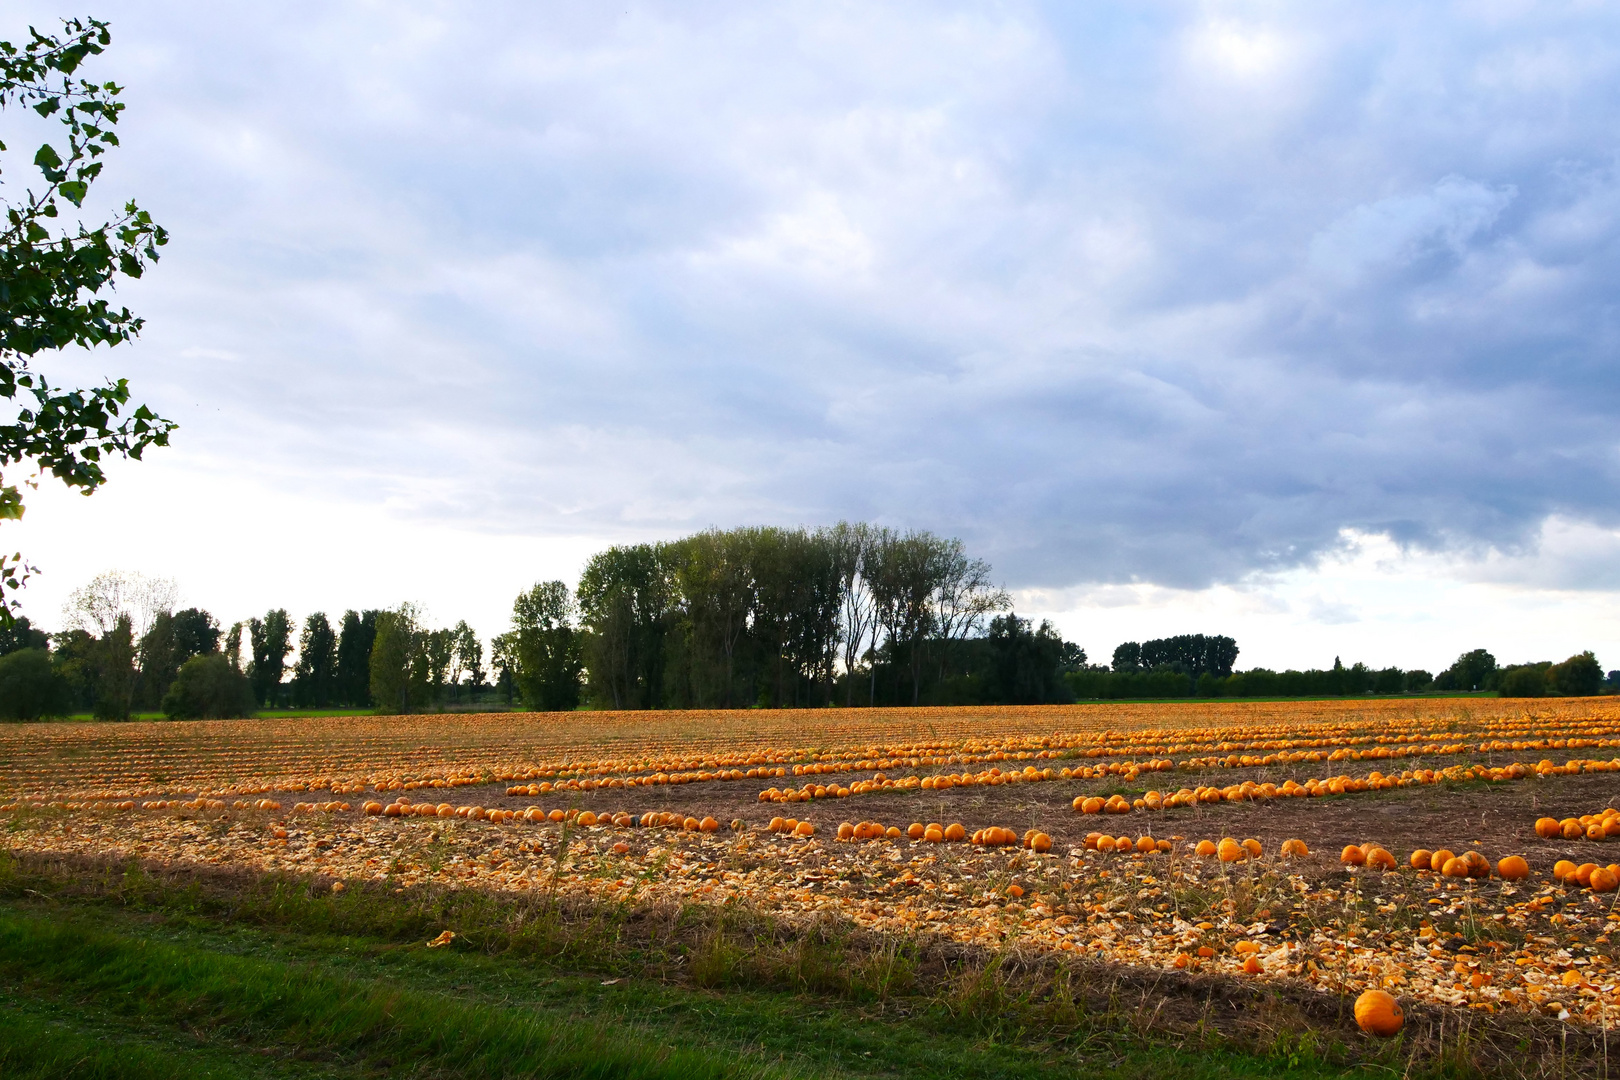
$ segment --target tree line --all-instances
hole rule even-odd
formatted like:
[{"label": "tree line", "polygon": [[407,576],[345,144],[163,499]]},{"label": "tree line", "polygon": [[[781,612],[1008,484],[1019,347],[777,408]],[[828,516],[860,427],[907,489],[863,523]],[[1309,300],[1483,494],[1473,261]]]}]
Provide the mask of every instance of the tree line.
[{"label": "tree line", "polygon": [[69,629],[48,636],[23,617],[0,629],[0,714],[13,719],[84,712],[109,720],[159,710],[175,718],[243,716],[265,709],[367,709],[395,713],[499,704],[540,710],[1014,704],[1138,698],[1296,697],[1493,691],[1510,696],[1579,695],[1620,689],[1620,671],[1605,677],[1591,651],[1563,661],[1501,666],[1486,649],[1471,650],[1441,673],[1355,665],[1306,670],[1234,669],[1240,648],[1230,636],[1187,634],[1118,645],[1109,665],[1088,664],[1085,652],[1050,625],[1018,616],[985,562],[969,555],[960,540],[844,522],[823,529],[713,529],[665,543],[613,547],[590,558],[575,589],[558,580],[538,583],[515,597],[509,628],[485,644],[467,622],[431,629],[417,606],[346,611],[335,623],[320,611],[295,624],[281,607],[226,627],[200,607],[174,611],[174,583],[116,572],[99,576],[69,599]]}]

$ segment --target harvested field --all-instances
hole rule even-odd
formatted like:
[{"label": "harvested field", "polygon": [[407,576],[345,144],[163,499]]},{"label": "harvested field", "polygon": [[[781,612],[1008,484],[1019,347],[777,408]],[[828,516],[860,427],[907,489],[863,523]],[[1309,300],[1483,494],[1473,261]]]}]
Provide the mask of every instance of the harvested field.
[{"label": "harvested field", "polygon": [[[1492,1039],[1548,1049],[1576,1032],[1601,1044],[1620,1000],[1610,936],[1620,917],[1601,870],[1620,854],[1620,779],[1620,702],[1603,698],[1527,703],[1489,699],[922,710],[461,716],[174,724],[8,726],[0,729],[0,845],[27,859],[140,860],[149,865],[294,875],[354,890],[460,889],[637,910],[692,903],[786,920],[830,921],[879,940],[943,943],[988,955],[1015,948],[1026,963],[1103,965],[1133,986],[1209,979],[1283,995],[1306,1024],[1354,1044],[1363,1038],[1344,1014],[1345,997],[1384,987],[1438,1032],[1455,1013]],[[1524,857],[1528,877],[1451,876],[1407,865],[1415,848]],[[1261,853],[1227,860],[1195,854],[1198,840],[1255,839]],[[1367,844],[1394,853],[1394,869],[1342,863],[1343,847]],[[1186,1028],[1186,994],[1180,989],[1163,1001],[1165,1030]],[[1580,838],[1537,836],[1537,819],[1577,820]],[[912,827],[962,825],[962,841],[911,839]],[[1492,1067],[1536,1073],[1549,1057],[1499,1059]],[[883,827],[885,838],[839,839],[843,823]],[[1411,1053],[1439,1054],[1437,1037],[1412,1035]],[[1113,812],[1081,812],[1084,799],[1113,797]],[[1585,868],[1586,883],[1554,872],[1560,859]],[[1303,840],[1310,854],[1283,858],[1284,840]],[[1014,843],[969,842],[993,826]]]}]

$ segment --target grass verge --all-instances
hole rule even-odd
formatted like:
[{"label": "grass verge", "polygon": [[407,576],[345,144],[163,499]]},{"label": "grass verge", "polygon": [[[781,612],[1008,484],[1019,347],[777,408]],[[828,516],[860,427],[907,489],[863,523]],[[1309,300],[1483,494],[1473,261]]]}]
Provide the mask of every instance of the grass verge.
[{"label": "grass verge", "polygon": [[[50,1015],[0,1029],[3,1075],[141,1075],[142,1050],[181,1056],[195,1075],[662,1076],[828,1075],[1172,1077],[1325,1076],[1368,1065],[1413,1075],[1543,1075],[1555,1070],[1533,1042],[1506,1046],[1503,1032],[1452,1021],[1451,1037],[1373,1045],[1345,1031],[1344,1003],[1323,995],[1295,997],[1233,984],[1048,962],[1010,949],[991,956],[924,942],[860,937],[825,924],[795,927],[738,910],[569,908],[544,899],[451,890],[354,887],[338,894],[319,882],[282,877],[0,856],[0,1001],[42,1003]],[[78,1047],[93,1048],[104,1030],[136,1050],[109,1060],[123,1072],[51,1066]],[[425,949],[422,943],[447,928],[459,935],[449,948]],[[1565,1054],[1566,1076],[1583,1070]]]}]

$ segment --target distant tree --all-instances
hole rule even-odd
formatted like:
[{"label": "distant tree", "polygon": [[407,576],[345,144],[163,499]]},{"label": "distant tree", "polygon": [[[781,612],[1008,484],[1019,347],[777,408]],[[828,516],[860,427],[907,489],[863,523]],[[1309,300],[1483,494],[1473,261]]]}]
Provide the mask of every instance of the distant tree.
[{"label": "distant tree", "polygon": [[394,610],[376,612],[375,635],[370,654],[370,692],[379,712],[386,714],[406,714],[422,704],[427,695],[429,683],[418,608],[407,603]]},{"label": "distant tree", "polygon": [[162,703],[164,713],[174,719],[214,719],[251,717],[256,709],[256,699],[249,679],[222,654],[211,652],[192,657],[182,664]]},{"label": "distant tree", "polygon": [[370,688],[370,663],[379,612],[375,610],[358,611],[350,610],[344,613],[337,649],[336,690],[337,700],[350,707],[364,707],[372,703]]},{"label": "distant tree", "polygon": [[1236,642],[1231,637],[1194,634],[1145,641],[1140,646],[1140,665],[1142,669],[1151,670],[1166,668],[1186,673],[1196,682],[1201,675],[1208,673],[1220,678],[1230,675],[1239,652]]},{"label": "distant tree", "polygon": [[[126,379],[89,389],[65,391],[28,366],[35,357],[71,347],[115,346],[138,335],[143,321],[100,296],[121,277],[139,278],[167,241],[167,233],[131,201],[111,220],[90,228],[81,219],[69,225],[104,166],[100,156],[120,143],[114,130],[124,109],[118,84],[76,78],[81,65],[112,42],[105,21],[69,19],[58,37],[33,31],[21,46],[0,42],[0,109],[20,104],[37,117],[62,123],[65,144],[44,143],[32,156],[43,186],[28,186],[19,200],[0,202],[0,393],[9,421],[0,427],[0,469],[24,462],[89,495],[106,480],[101,463],[117,454],[138,459],[149,445],[166,445],[173,425],[141,405],[120,420],[130,397]],[[6,594],[20,588],[31,570],[19,557],[0,559],[0,624],[10,624],[14,602]],[[0,487],[0,519],[20,519],[25,507],[16,483]],[[98,631],[104,637],[117,622],[112,619]],[[149,627],[133,623],[137,637]]]},{"label": "distant tree", "polygon": [[1124,642],[1117,646],[1113,653],[1110,669],[1114,672],[1135,672],[1142,669],[1142,648],[1139,642]]},{"label": "distant tree", "polygon": [[69,712],[91,711],[94,707],[99,679],[99,643],[95,637],[84,630],[75,628],[52,635],[51,657],[54,669],[62,676],[69,688],[70,699]]},{"label": "distant tree", "polygon": [[112,631],[120,617],[127,617],[133,634],[137,640],[145,636],[158,615],[171,611],[177,594],[177,586],[173,580],[114,570],[97,575],[89,583],[71,592],[63,612],[67,624],[102,637]]},{"label": "distant tree", "polygon": [[241,656],[241,641],[245,626],[244,622],[239,621],[234,623],[226,632],[223,639],[222,653],[236,670],[243,671]]},{"label": "distant tree", "polygon": [[526,705],[541,711],[570,711],[579,705],[582,669],[579,635],[573,625],[574,603],[567,586],[561,580],[537,584],[516,599],[513,614],[513,632],[517,635],[515,678]]},{"label": "distant tree", "polygon": [[518,650],[519,636],[516,630],[494,636],[491,640],[491,663],[496,679],[495,685],[505,704],[509,706],[513,704],[517,688],[517,672],[519,667]]},{"label": "distant tree", "polygon": [[1484,649],[1475,649],[1461,655],[1442,677],[1448,674],[1447,686],[1438,688],[1474,691],[1488,688],[1497,671],[1497,662],[1493,655]]},{"label": "distant tree", "polygon": [[[889,541],[888,531],[880,527],[859,523],[841,522],[828,532],[828,539],[843,592],[839,616],[839,637],[846,687],[846,706],[853,704],[856,669],[861,659],[876,649],[877,615],[869,578],[868,560],[878,545]],[[746,623],[746,611],[738,619],[739,634]]]},{"label": "distant tree", "polygon": [[298,658],[294,670],[292,691],[295,704],[300,708],[324,708],[332,703],[337,683],[338,639],[324,613],[317,612],[307,617],[301,633]]},{"label": "distant tree", "polygon": [[475,700],[486,676],[483,667],[483,645],[474,630],[463,620],[457,623],[453,630],[454,666],[455,676],[454,683],[458,685],[463,677],[468,680],[470,697]]},{"label": "distant tree", "polygon": [[49,650],[49,636],[45,633],[33,628],[27,616],[19,616],[10,625],[0,622],[0,657],[25,649]]},{"label": "distant tree", "polygon": [[166,612],[160,612],[154,620],[151,627],[139,640],[138,649],[139,684],[137,691],[137,700],[141,708],[155,708],[159,706],[182,661],[175,638],[173,616]]},{"label": "distant tree", "polygon": [[72,691],[67,678],[53,666],[51,657],[46,649],[36,646],[6,652],[0,659],[0,718],[17,721],[33,721],[46,717],[66,715],[70,711]]},{"label": "distant tree", "polygon": [[246,673],[253,687],[256,699],[262,707],[276,708],[283,676],[286,670],[286,658],[292,647],[290,622],[285,609],[273,609],[262,620],[255,618],[248,621],[248,632],[253,659]]},{"label": "distant tree", "polygon": [[1546,696],[1549,688],[1548,671],[1550,663],[1509,666],[1501,670],[1498,680],[1498,688],[1501,697],[1520,698],[1537,698]]},{"label": "distant tree", "polygon": [[450,670],[455,658],[454,635],[450,629],[423,632],[420,642],[426,669],[428,692],[431,700],[436,704],[442,701]]},{"label": "distant tree", "polygon": [[114,625],[97,644],[93,653],[96,673],[96,686],[93,710],[95,718],[105,720],[126,720],[130,717],[137,683],[136,648],[129,614],[119,614]]},{"label": "distant tree", "polygon": [[990,672],[988,680],[988,696],[993,702],[1013,704],[1039,704],[1066,701],[1070,698],[1062,673],[1065,643],[1049,622],[1043,621],[1039,628],[1032,632],[1030,621],[1011,613],[991,619],[987,640],[990,652]]},{"label": "distant tree", "polygon": [[1418,669],[1414,669],[1406,671],[1403,681],[1403,690],[1408,693],[1420,693],[1428,691],[1435,680],[1429,671]]},{"label": "distant tree", "polygon": [[1549,676],[1552,683],[1559,693],[1565,696],[1594,696],[1601,692],[1603,681],[1603,672],[1593,653],[1589,650],[1568,658],[1562,663],[1552,667]]},{"label": "distant tree", "polygon": [[218,651],[220,647],[221,631],[218,623],[209,612],[196,608],[188,608],[173,614],[172,621],[175,647],[180,663],[192,657]]}]

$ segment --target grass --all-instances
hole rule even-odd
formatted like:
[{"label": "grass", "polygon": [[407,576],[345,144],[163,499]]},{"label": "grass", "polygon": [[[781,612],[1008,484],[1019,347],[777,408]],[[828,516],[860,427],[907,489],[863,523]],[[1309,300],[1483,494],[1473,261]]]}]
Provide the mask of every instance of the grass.
[{"label": "grass", "polygon": [[[1217,1033],[1170,1035],[1147,1024],[1121,993],[1071,980],[1021,979],[1012,953],[950,972],[928,967],[914,947],[856,950],[835,936],[787,935],[766,921],[741,917],[729,928],[676,911],[657,926],[639,926],[623,912],[548,922],[543,911],[468,893],[332,895],[291,879],[169,880],[135,869],[48,873],[0,858],[0,1075],[11,1076],[666,1076],[773,1076],[1066,1077],[1076,1075],[1189,1078],[1340,1075],[1346,1063],[1308,1033],[1273,1031],[1262,1044],[1239,1049]],[[448,948],[426,949],[422,943],[449,924],[461,934]]]}]

